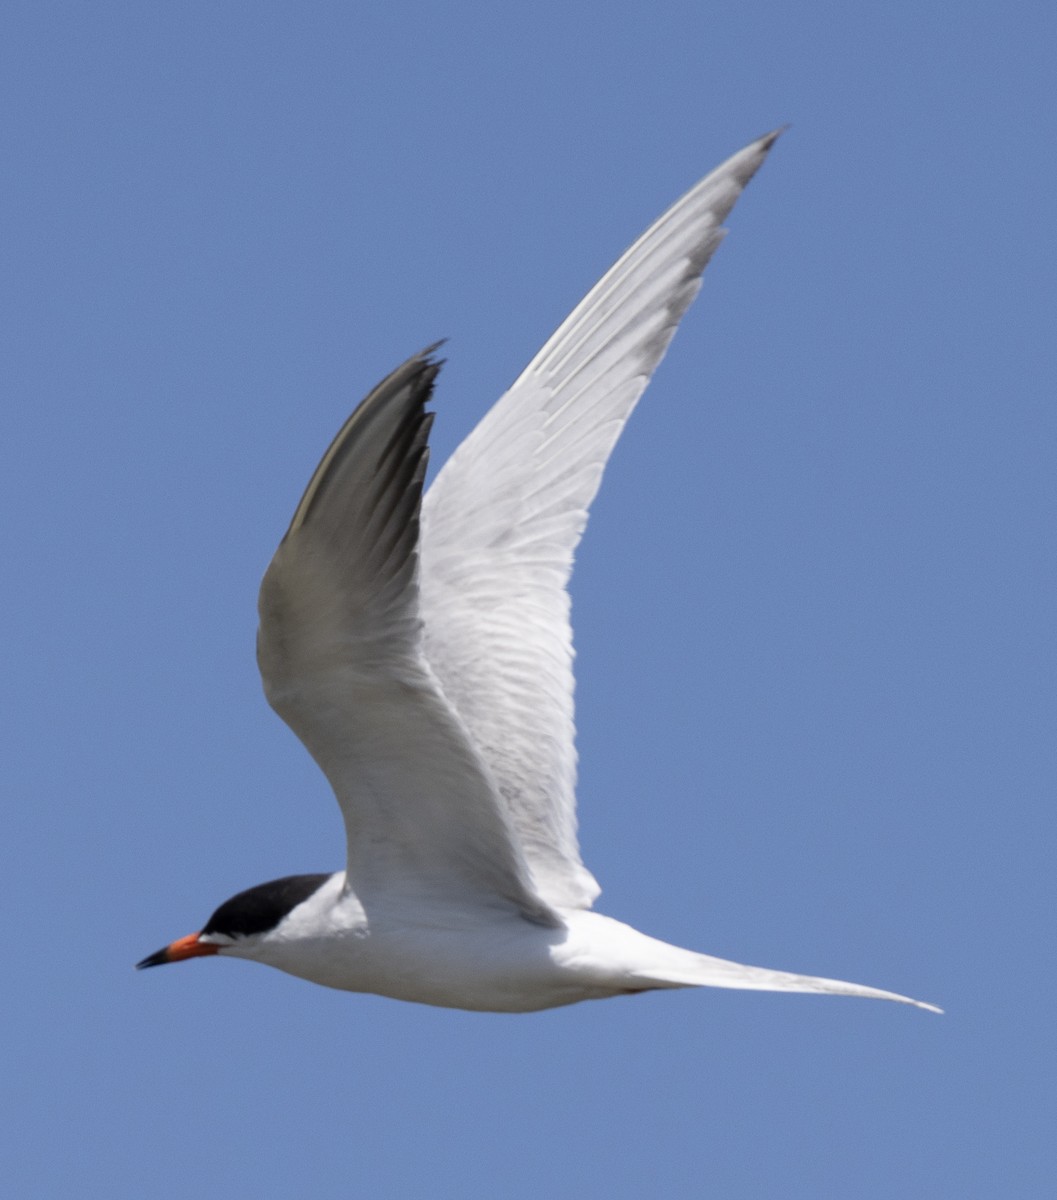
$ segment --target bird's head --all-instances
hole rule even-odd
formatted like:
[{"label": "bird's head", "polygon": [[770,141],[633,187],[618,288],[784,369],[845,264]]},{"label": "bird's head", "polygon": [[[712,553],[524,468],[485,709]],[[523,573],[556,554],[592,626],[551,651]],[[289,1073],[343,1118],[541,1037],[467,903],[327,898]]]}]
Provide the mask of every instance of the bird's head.
[{"label": "bird's head", "polygon": [[310,897],[332,876],[328,874],[291,876],[261,884],[237,894],[218,907],[201,930],[176,940],[137,963],[137,969],[153,967],[196,957],[215,955],[227,948],[247,949],[273,930],[297,907]]}]

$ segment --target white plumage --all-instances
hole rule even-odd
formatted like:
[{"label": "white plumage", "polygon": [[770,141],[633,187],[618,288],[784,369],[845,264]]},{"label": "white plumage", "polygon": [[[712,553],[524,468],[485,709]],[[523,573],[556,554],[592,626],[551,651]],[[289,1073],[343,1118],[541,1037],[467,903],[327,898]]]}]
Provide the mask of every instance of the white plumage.
[{"label": "white plumage", "polygon": [[258,657],[268,700],[302,740],[334,787],[347,827],[347,870],[296,890],[270,927],[258,912],[251,923],[235,897],[199,933],[174,944],[144,965],[207,953],[251,958],[329,986],[457,1007],[517,1012],[651,988],[701,986],[835,993],[916,1001],[859,985],[743,966],[667,945],[590,910],[599,887],[580,859],[576,827],[572,644],[566,583],[608,455],[701,283],[701,273],[725,233],[720,226],[776,139],[771,133],[732,157],[669,209],[595,286],[447,463],[422,500],[430,415],[425,410],[439,366],[426,350],[381,382],[349,418],[319,465],[261,585]]}]

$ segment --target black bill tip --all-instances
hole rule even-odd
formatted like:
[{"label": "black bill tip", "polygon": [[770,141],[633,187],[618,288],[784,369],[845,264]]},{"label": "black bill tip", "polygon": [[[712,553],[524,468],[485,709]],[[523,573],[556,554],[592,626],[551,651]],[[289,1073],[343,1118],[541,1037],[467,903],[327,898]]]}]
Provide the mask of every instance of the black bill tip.
[{"label": "black bill tip", "polygon": [[169,954],[169,947],[166,946],[137,963],[134,968],[138,970],[163,965],[171,961]]}]

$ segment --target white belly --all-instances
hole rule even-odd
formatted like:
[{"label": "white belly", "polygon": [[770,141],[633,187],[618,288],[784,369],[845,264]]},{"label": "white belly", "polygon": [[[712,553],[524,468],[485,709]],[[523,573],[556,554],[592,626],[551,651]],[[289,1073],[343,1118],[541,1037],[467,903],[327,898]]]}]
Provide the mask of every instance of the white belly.
[{"label": "white belly", "polygon": [[500,914],[489,920],[453,920],[428,926],[385,919],[344,929],[334,927],[314,935],[267,942],[244,954],[235,945],[221,953],[251,958],[317,984],[350,991],[373,993],[418,1003],[482,1011],[521,1012],[538,1010],[655,987],[634,975],[645,966],[644,949],[664,945],[597,913],[569,912],[567,928],[544,928],[515,915]]}]

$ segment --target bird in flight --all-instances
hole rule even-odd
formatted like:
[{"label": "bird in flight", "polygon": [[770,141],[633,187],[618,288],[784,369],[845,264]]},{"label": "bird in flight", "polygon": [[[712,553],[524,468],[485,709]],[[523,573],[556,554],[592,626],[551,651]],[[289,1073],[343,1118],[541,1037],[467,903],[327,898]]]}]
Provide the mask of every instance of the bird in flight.
[{"label": "bird in flight", "polygon": [[180,938],[137,964],[146,968],[205,955],[250,959],[329,987],[469,1010],[522,1012],[649,990],[702,986],[873,997],[929,1005],[867,986],[744,965],[670,945],[591,910],[600,888],[580,859],[576,823],[572,648],[567,580],[607,458],[699,287],[703,270],[725,234],[722,222],[771,149],[780,130],[749,144],[697,184],[645,232],[588,294],[458,449],[423,496],[432,413],[426,410],[440,366],[433,346],[412,357],[380,383],[347,419],[315,471],[261,584],[257,658],[267,698],[323,770],[341,806],[348,840],[345,871],[288,877],[258,885],[222,903],[199,932]]}]

